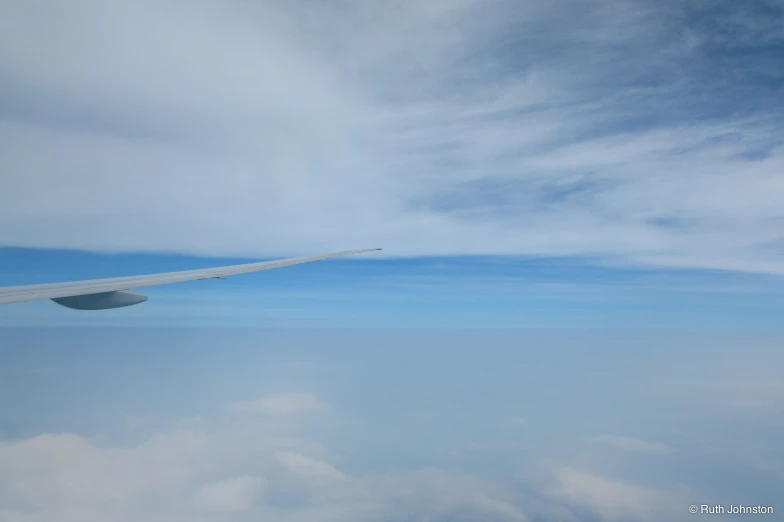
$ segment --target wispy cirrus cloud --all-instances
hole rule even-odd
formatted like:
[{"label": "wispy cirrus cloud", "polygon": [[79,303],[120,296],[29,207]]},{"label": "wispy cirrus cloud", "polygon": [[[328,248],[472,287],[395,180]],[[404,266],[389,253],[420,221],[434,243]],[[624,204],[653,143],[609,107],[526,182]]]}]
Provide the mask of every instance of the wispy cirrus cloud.
[{"label": "wispy cirrus cloud", "polygon": [[83,0],[56,7],[24,8],[7,2],[1,9],[0,64],[3,120],[0,124],[0,243],[9,245],[258,256],[297,253],[352,246],[385,246],[385,255],[478,254],[590,255],[630,263],[781,273],[784,146],[781,139],[781,75],[775,50],[783,44],[778,3],[565,1],[555,5],[532,2],[334,2],[316,5],[303,2],[142,2],[131,5]]}]

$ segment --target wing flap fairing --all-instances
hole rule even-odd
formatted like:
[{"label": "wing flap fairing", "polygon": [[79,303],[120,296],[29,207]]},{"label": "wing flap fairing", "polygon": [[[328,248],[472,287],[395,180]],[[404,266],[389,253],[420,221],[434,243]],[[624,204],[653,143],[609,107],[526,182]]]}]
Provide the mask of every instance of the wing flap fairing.
[{"label": "wing flap fairing", "polygon": [[147,301],[148,297],[135,292],[127,291],[113,291],[104,293],[88,294],[57,298],[52,299],[55,303],[68,308],[79,310],[98,310],[111,309],[130,306]]}]

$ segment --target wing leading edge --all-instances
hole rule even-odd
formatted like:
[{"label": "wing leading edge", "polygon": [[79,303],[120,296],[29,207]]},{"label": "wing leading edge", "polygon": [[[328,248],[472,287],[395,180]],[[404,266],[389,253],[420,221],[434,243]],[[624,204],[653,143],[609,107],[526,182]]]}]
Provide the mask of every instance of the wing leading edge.
[{"label": "wing leading edge", "polygon": [[223,277],[284,267],[299,264],[362,253],[381,250],[381,248],[344,251],[313,256],[211,268],[146,275],[69,282],[8,287],[0,288],[0,304],[6,304],[46,299],[50,299],[66,307],[84,310],[94,310],[128,306],[146,301],[147,297],[129,291],[133,289],[189,281]]}]

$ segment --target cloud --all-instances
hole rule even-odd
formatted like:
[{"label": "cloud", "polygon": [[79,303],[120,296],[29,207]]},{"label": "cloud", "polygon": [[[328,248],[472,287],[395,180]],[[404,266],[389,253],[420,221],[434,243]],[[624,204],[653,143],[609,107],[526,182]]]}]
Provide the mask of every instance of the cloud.
[{"label": "cloud", "polygon": [[662,443],[654,442],[649,442],[633,438],[618,436],[604,435],[593,438],[592,441],[599,443],[604,444],[626,451],[642,453],[659,454],[667,454],[673,452],[672,448]]},{"label": "cloud", "polygon": [[406,520],[516,522],[561,520],[577,522],[587,509],[600,514],[603,520],[634,519],[656,504],[655,514],[672,503],[669,495],[586,472],[549,464],[521,480],[424,465],[360,471],[353,465],[338,466],[339,457],[322,444],[305,436],[297,423],[282,425],[273,417],[242,416],[231,419],[204,417],[197,427],[168,429],[153,433],[132,444],[99,443],[77,434],[43,434],[14,441],[0,441],[0,519],[9,522],[59,520],[65,522],[100,519],[109,522],[128,522],[133,520],[210,521],[271,519],[289,522],[336,520],[348,522],[385,522]]},{"label": "cloud", "polygon": [[522,505],[522,499],[516,497],[515,493],[506,487],[488,480],[457,471],[449,471],[428,467],[416,470],[371,477],[366,484],[371,486],[370,495],[377,498],[381,494],[390,505],[396,506],[395,515],[388,515],[391,520],[415,520],[454,521],[488,520],[510,522],[530,520]]},{"label": "cloud", "polygon": [[173,497],[168,501],[160,501],[155,509],[163,507],[168,502],[176,503],[184,500],[178,490],[178,486],[210,465],[203,460],[208,441],[200,433],[172,432],[153,436],[133,449],[95,446],[84,438],[73,434],[41,435],[17,442],[0,444],[0,503],[6,511],[6,520],[41,520],[52,519],[69,520],[104,518],[114,520],[127,508],[130,516],[144,514],[144,499],[153,501],[163,490]]},{"label": "cloud", "polygon": [[403,520],[407,513],[423,520],[454,520],[523,521],[528,520],[512,494],[493,483],[469,475],[430,468],[377,474],[347,473],[326,462],[322,445],[300,437],[297,427],[282,427],[271,419],[261,422],[247,418],[229,422],[217,418],[204,420],[200,429],[163,431],[150,435],[138,443],[127,445],[99,444],[77,434],[45,434],[0,444],[0,519],[10,522],[56,520],[69,521],[102,519],[111,522],[153,519],[201,521],[270,519],[295,522],[316,520],[373,521]]},{"label": "cloud", "polygon": [[481,495],[476,500],[477,504],[491,512],[493,512],[509,520],[514,520],[522,522],[526,522],[528,519],[518,507],[510,503],[491,498],[485,495]]},{"label": "cloud", "polygon": [[[10,438],[0,442],[0,520],[172,520],[242,520],[398,522],[416,520],[436,522],[504,521],[577,522],[689,520],[688,504],[714,502],[770,503],[782,489],[782,417],[770,402],[753,408],[725,404],[737,390],[712,396],[704,385],[759,380],[755,393],[765,394],[781,358],[780,336],[678,334],[623,335],[459,332],[441,336],[419,330],[403,336],[361,332],[356,339],[310,332],[289,341],[264,336],[271,350],[257,351],[258,335],[233,339],[218,331],[198,336],[205,347],[213,336],[221,348],[219,367],[212,351],[194,349],[193,336],[164,336],[172,364],[190,354],[191,365],[173,389],[170,363],[130,367],[122,362],[139,360],[140,333],[124,348],[114,341],[111,360],[95,358],[107,342],[93,338],[94,347],[53,333],[19,345],[26,357],[9,359],[8,376],[38,365],[63,343],[83,348],[71,351],[58,379],[6,379],[7,398],[27,394],[25,403],[4,403]],[[285,395],[306,394],[332,408],[329,416],[307,411],[292,415],[242,413],[220,406],[237,400],[241,391],[262,384],[265,391],[288,390]],[[40,414],[54,397],[73,405],[65,416]],[[136,383],[147,382],[146,395],[122,393],[122,382]],[[147,421],[130,430],[124,413],[130,410]],[[508,417],[524,414],[529,422],[523,425],[506,424]],[[280,359],[281,354],[312,363],[294,366]],[[634,452],[665,450],[657,442],[665,443],[678,454]],[[116,393],[93,395],[113,381]],[[318,335],[324,346],[313,349],[312,335]],[[326,389],[324,397],[303,390]],[[374,350],[366,350],[370,338],[377,340]],[[52,429],[75,430],[69,433],[45,433]],[[69,371],[88,365],[89,373]]]},{"label": "cloud", "polygon": [[284,468],[293,473],[305,477],[322,477],[336,479],[340,479],[344,478],[342,473],[325,462],[309,458],[296,453],[283,451],[279,451],[274,454],[276,459]]},{"label": "cloud", "polygon": [[258,477],[246,476],[209,483],[202,486],[196,496],[194,501],[196,505],[209,511],[229,512],[246,511],[250,510],[253,505],[254,498],[262,485],[262,479]]},{"label": "cloud", "polygon": [[327,411],[329,406],[310,393],[285,393],[265,396],[252,401],[237,402],[229,405],[229,409],[235,411],[240,412],[271,415],[283,415],[294,414],[302,412],[310,412]]},{"label": "cloud", "polygon": [[[673,508],[679,505],[673,495],[597,475],[581,470],[570,468],[562,468],[555,473],[558,484],[551,492],[554,496],[590,509],[599,515],[601,520],[615,521],[620,520],[660,520],[664,518],[673,519]],[[683,514],[688,504],[684,504]]]},{"label": "cloud", "polygon": [[[383,255],[480,254],[590,255],[622,262],[780,273],[784,147],[780,139],[780,75],[774,47],[781,43],[781,9],[772,1],[747,6],[732,2],[651,3],[599,0],[552,5],[530,2],[460,0],[456,2],[285,2],[112,2],[81,0],[54,7],[43,1],[0,6],[0,170],[0,245],[257,256],[309,253],[346,247],[385,246]],[[46,35],[31,42],[29,34]]]}]

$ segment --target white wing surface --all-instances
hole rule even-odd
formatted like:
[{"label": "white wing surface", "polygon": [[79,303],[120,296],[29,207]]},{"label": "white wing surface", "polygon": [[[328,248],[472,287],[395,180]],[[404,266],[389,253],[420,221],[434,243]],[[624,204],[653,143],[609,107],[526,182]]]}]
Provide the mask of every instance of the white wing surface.
[{"label": "white wing surface", "polygon": [[216,278],[278,268],[321,260],[380,250],[378,248],[346,251],[312,256],[212,268],[144,275],[70,282],[7,287],[0,287],[0,304],[5,304],[46,299],[51,299],[66,307],[85,310],[93,310],[122,307],[146,301],[147,297],[128,291],[133,289],[196,280]]}]

